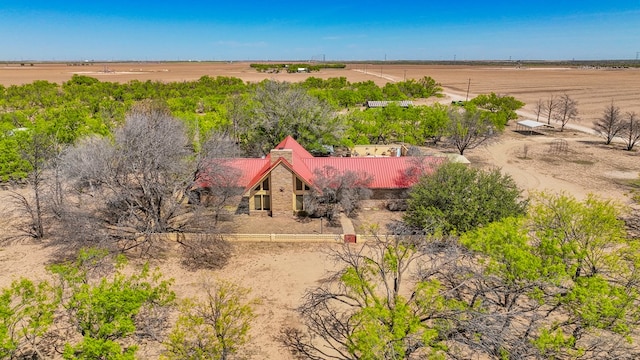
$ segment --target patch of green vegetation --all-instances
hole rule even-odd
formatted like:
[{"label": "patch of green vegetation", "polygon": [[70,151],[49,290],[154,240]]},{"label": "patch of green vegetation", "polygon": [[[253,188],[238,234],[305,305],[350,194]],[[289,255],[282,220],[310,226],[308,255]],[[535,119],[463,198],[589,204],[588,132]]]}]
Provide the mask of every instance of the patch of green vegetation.
[{"label": "patch of green vegetation", "polygon": [[632,180],[628,180],[627,179],[626,184],[631,190],[631,196],[634,202],[639,203],[640,203],[640,177],[637,178]]}]

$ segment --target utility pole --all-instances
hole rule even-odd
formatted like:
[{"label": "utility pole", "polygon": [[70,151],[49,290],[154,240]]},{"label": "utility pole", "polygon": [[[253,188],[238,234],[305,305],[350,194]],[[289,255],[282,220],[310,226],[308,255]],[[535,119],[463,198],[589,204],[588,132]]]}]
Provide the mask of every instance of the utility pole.
[{"label": "utility pole", "polygon": [[469,77],[467,91],[466,96],[466,100],[464,101],[468,101],[470,87],[470,83],[471,79]]}]

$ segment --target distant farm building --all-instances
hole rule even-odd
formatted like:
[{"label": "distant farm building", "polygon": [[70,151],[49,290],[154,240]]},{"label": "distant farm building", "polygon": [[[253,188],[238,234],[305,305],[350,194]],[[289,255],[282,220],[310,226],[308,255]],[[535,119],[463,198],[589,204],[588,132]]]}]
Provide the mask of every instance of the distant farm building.
[{"label": "distant farm building", "polygon": [[395,104],[401,107],[406,108],[413,106],[413,102],[409,100],[405,100],[401,101],[367,101],[366,103],[366,107],[369,108],[384,108],[390,105],[391,104]]},{"label": "distant farm building", "polygon": [[355,157],[359,156],[368,157],[381,157],[379,156],[393,157],[406,156],[408,150],[406,146],[399,144],[386,145],[380,144],[382,145],[355,145],[351,150],[351,156]]}]

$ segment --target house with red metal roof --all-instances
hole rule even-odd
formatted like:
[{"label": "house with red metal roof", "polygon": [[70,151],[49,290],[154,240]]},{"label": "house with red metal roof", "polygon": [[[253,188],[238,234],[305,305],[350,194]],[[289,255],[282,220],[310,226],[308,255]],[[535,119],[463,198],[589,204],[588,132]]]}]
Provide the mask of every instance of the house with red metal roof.
[{"label": "house with red metal roof", "polygon": [[[326,167],[331,167],[342,173],[349,171],[365,174],[373,179],[369,186],[373,193],[373,198],[380,199],[398,197],[416,182],[422,174],[430,172],[446,159],[439,157],[426,157],[422,158],[401,156],[397,157],[315,157],[289,135],[263,158],[246,158],[224,159],[224,166],[234,173],[232,186],[243,188],[243,197],[248,199],[250,215],[289,216],[294,213],[304,211],[304,197],[314,185],[314,174]],[[206,188],[209,180],[202,176],[196,183],[197,187]]]}]

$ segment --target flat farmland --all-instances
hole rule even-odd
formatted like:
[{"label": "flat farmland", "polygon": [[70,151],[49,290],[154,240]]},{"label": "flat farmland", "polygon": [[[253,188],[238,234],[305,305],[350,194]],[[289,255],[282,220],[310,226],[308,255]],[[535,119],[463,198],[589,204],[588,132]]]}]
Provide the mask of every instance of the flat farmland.
[{"label": "flat farmland", "polygon": [[24,64],[0,64],[0,84],[5,86],[43,80],[60,83],[68,80],[75,74],[87,75],[103,81],[124,82],[133,80],[170,82],[195,80],[203,76],[230,76],[253,82],[269,79],[292,82],[301,81],[310,76],[324,78],[345,76],[351,82],[371,80],[381,86],[391,81],[401,81],[405,79],[418,79],[429,75],[441,84],[447,93],[465,97],[469,88],[469,97],[490,92],[513,96],[526,103],[525,111],[532,113],[537,101],[553,95],[558,96],[566,93],[578,101],[581,118],[584,126],[589,126],[612,101],[625,112],[630,111],[640,112],[640,69],[545,67],[507,67],[503,66],[382,64],[348,64],[345,69],[328,69],[308,74],[260,73],[249,67],[249,62],[218,63],[214,62],[146,62],[140,63],[129,62],[125,63],[84,63],[80,65],[46,63]]}]

